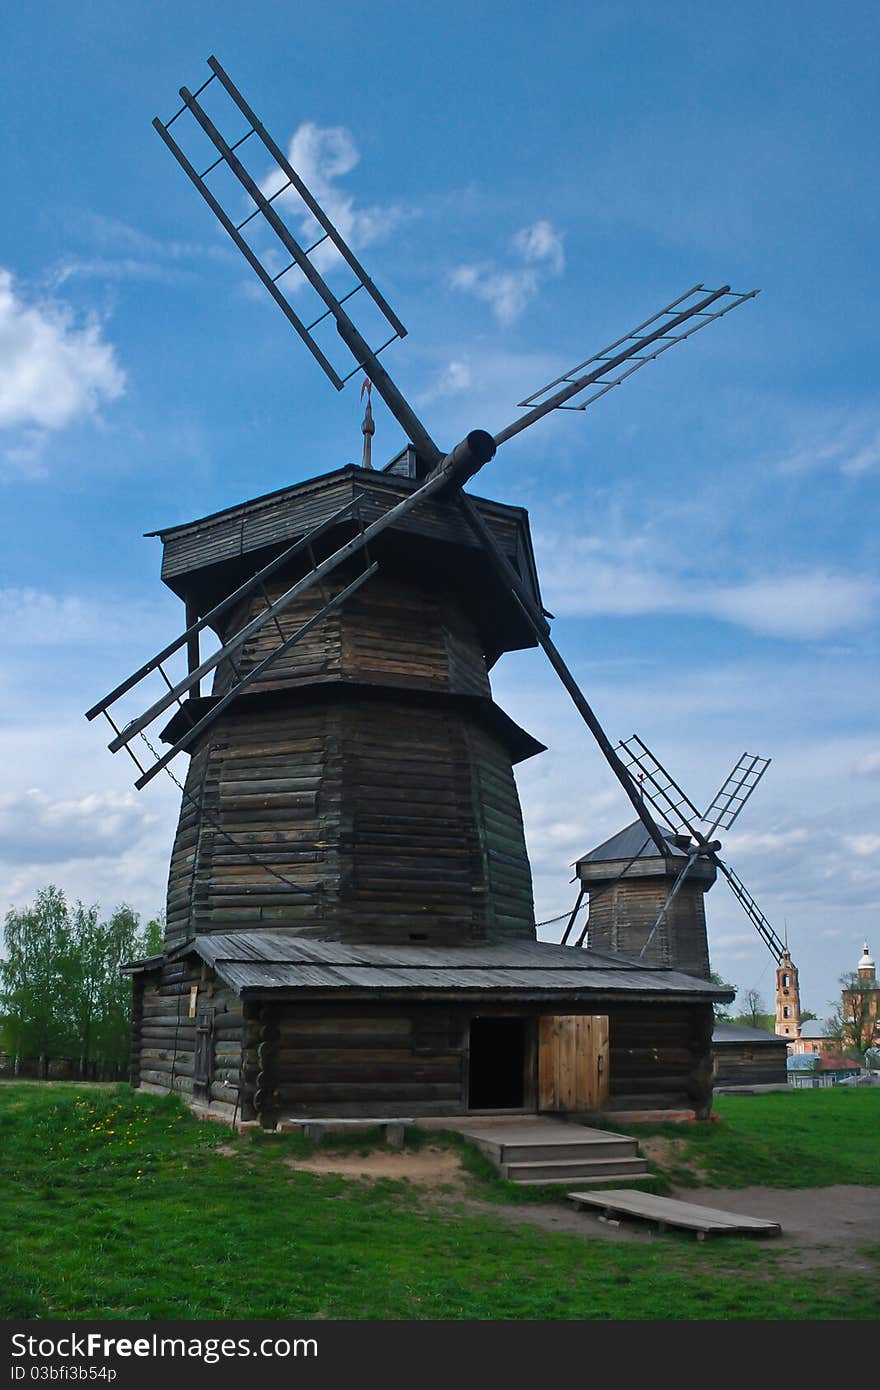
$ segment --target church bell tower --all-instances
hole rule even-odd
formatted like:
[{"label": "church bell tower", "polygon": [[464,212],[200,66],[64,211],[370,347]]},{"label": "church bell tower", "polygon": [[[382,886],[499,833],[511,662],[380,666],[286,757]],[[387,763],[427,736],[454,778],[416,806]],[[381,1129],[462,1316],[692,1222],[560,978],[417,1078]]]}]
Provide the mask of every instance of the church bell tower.
[{"label": "church bell tower", "polygon": [[776,970],[776,1016],[775,1033],[793,1040],[799,1035],[801,1021],[798,978],[798,968],[793,965],[787,945]]}]

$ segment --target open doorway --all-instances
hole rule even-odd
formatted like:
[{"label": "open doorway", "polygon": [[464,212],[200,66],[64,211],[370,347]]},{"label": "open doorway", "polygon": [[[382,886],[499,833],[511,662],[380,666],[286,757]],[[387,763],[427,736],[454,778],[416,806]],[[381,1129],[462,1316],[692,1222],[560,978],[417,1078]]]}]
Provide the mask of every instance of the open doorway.
[{"label": "open doorway", "polygon": [[474,1110],[523,1108],[525,1104],[525,1074],[527,1047],[527,1019],[512,1017],[480,1017],[470,1021],[468,1109]]}]

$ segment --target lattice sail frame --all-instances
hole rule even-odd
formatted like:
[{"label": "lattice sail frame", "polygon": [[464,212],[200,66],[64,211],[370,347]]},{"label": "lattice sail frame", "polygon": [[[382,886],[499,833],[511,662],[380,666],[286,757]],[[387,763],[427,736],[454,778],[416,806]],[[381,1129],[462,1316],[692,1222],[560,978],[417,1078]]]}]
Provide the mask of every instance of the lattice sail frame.
[{"label": "lattice sail frame", "polygon": [[[152,124],[266,287],[337,390],[365,364],[359,361],[345,377],[340,377],[312,336],[313,329],[361,290],[369,295],[392,331],[387,341],[370,352],[375,357],[397,339],[405,337],[407,330],[282,151],[214,56],[207,59],[212,74],[193,94],[186,88],[179,89],[184,104],[166,124],[156,117]],[[249,125],[244,134],[231,141],[225,138],[197,98],[217,79]],[[217,150],[216,159],[198,173],[169,129],[184,114],[189,112]],[[241,234],[246,224],[260,216],[292,257],[283,269],[273,274]],[[297,266],[327,306],[325,312],[309,324],[304,323],[278,283]],[[254,206],[247,216],[236,222],[204,180],[222,164],[227,165]],[[293,188],[323,232],[306,248],[272,205],[277,198]],[[329,240],[356,277],[355,286],[338,299],[310,259],[314,252]],[[254,135],[260,141],[282,182],[268,197],[234,152]]]},{"label": "lattice sail frame", "polygon": [[[298,596],[317,586],[351,556],[367,550],[373,527],[364,527],[355,501],[348,504],[292,545],[209,611],[90,709],[85,716],[90,720],[103,713],[115,732],[108,746],[112,753],[125,748],[141,773],[134,786],[143,788],[221,714],[245,688],[257,679],[276,658],[288,650],[321,620],[342,605],[376,573],[379,565],[366,554],[364,570],[335,596],[324,600],[321,609],[291,633],[281,627],[279,618]],[[185,696],[225,659],[232,667],[234,679],[228,691],[199,720],[190,719],[190,727],[163,756],[156,755],[152,766],[145,768],[130,746],[137,736],[151,749],[147,731],[174,704],[188,714]],[[185,678],[172,683],[163,664],[195,640],[233,606],[259,590],[267,606],[229,637],[215,652],[189,670]],[[120,729],[110,711],[124,697],[158,671],[168,690]],[[279,634],[278,645],[245,675],[239,674],[234,665],[234,654],[271,621]],[[265,588],[267,578],[305,552],[312,568],[272,602]],[[333,526],[350,519],[358,525],[357,535],[322,562],[316,562],[313,547]]]}]

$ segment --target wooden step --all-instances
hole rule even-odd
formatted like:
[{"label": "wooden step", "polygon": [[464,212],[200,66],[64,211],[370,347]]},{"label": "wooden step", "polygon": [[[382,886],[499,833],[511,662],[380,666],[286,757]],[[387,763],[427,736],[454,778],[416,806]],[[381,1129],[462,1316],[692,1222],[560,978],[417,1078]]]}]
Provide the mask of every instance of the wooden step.
[{"label": "wooden step", "polygon": [[[599,1175],[590,1177],[580,1176],[576,1179],[580,1188],[611,1184],[621,1180],[633,1184],[652,1180],[653,1176],[650,1172],[638,1173],[628,1173],[624,1175]],[[564,1188],[572,1179],[547,1178],[545,1179],[530,1179],[527,1185],[538,1187],[550,1186]],[[525,1185],[521,1180],[517,1185]]]},{"label": "wooden step", "polygon": [[607,1181],[626,1181],[631,1175],[645,1174],[649,1168],[646,1160],[636,1157],[624,1157],[597,1160],[564,1158],[531,1162],[501,1163],[500,1168],[501,1176],[513,1182],[526,1183],[537,1181],[554,1181],[569,1184],[573,1179],[590,1178]]},{"label": "wooden step", "polygon": [[557,1140],[551,1142],[541,1141],[509,1143],[502,1141],[492,1147],[497,1151],[492,1155],[501,1163],[535,1162],[545,1160],[599,1160],[636,1157],[639,1150],[636,1139],[610,1137],[584,1140],[577,1137],[563,1143]]}]

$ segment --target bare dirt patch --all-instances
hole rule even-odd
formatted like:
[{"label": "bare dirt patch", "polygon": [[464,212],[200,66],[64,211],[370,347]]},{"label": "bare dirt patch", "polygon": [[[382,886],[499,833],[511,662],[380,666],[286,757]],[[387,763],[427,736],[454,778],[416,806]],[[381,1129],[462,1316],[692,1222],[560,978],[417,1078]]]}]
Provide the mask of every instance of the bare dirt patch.
[{"label": "bare dirt patch", "polygon": [[416,1152],[377,1150],[364,1154],[318,1154],[308,1159],[285,1159],[286,1166],[298,1171],[325,1174],[334,1174],[351,1178],[407,1180],[414,1184],[428,1188],[446,1187],[459,1191],[464,1188],[464,1178],[457,1154],[449,1150],[430,1147]]},{"label": "bare dirt patch", "polygon": [[[741,1189],[685,1188],[672,1192],[677,1200],[779,1222],[782,1236],[766,1241],[766,1249],[779,1255],[785,1268],[806,1271],[819,1266],[850,1274],[877,1274],[876,1263],[859,1252],[865,1247],[880,1245],[880,1187],[840,1186],[809,1189],[786,1189],[755,1187]],[[619,1226],[605,1224],[590,1212],[571,1210],[560,1191],[560,1205],[499,1205],[471,1202],[467,1208],[487,1215],[493,1213],[507,1224],[525,1223],[546,1230],[615,1242],[655,1242],[668,1240],[664,1234],[656,1234],[649,1223],[622,1220]]]},{"label": "bare dirt patch", "polygon": [[639,1139],[639,1153],[650,1162],[658,1165],[661,1169],[678,1168],[691,1173],[698,1180],[706,1180],[708,1175],[697,1159],[686,1157],[687,1144],[685,1140],[660,1136],[650,1136]]},{"label": "bare dirt patch", "polygon": [[782,1228],[782,1237],[768,1242],[768,1247],[784,1253],[785,1265],[803,1270],[819,1265],[835,1268],[847,1273],[878,1273],[876,1264],[859,1253],[862,1247],[880,1245],[880,1187],[840,1185],[811,1189],[786,1189],[762,1187],[735,1189],[682,1189],[674,1194],[678,1199],[738,1214],[745,1214],[779,1222]]}]

